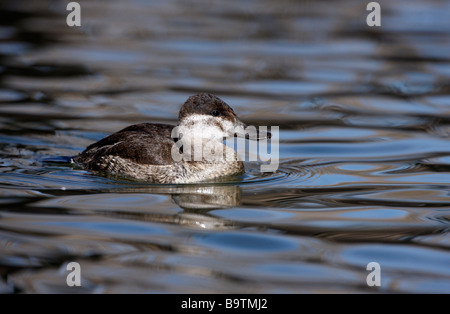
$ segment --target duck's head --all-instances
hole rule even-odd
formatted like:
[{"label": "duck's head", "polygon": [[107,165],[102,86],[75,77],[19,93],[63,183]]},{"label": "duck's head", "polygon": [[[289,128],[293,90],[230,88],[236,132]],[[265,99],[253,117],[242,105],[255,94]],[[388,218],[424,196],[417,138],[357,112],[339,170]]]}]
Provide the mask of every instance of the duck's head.
[{"label": "duck's head", "polygon": [[203,93],[189,97],[182,106],[179,112],[178,132],[184,137],[199,137],[207,139],[211,139],[221,141],[225,138],[230,137],[243,137],[255,140],[270,138],[271,134],[268,132],[249,132],[246,124],[239,120],[232,108],[218,97],[211,94]]}]

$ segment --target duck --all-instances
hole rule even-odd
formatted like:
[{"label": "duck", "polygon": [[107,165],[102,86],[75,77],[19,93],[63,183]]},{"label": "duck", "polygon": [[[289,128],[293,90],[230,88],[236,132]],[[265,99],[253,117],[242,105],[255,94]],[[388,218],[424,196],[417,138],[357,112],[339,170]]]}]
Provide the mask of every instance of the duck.
[{"label": "duck", "polygon": [[131,125],[108,136],[90,145],[83,151],[71,159],[73,163],[86,170],[96,173],[104,174],[108,176],[159,184],[184,184],[222,180],[229,177],[242,175],[245,171],[244,164],[237,152],[232,148],[224,144],[224,139],[232,137],[241,137],[253,140],[267,139],[271,137],[270,132],[248,132],[248,127],[237,116],[232,108],[217,96],[207,93],[201,93],[189,97],[182,105],[179,111],[177,125],[154,123],[143,123]]}]

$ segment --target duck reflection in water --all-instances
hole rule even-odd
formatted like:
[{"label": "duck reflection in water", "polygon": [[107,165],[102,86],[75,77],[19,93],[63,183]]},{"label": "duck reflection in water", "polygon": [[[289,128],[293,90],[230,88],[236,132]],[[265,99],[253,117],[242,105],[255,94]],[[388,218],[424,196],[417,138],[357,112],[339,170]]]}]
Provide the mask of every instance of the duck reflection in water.
[{"label": "duck reflection in water", "polygon": [[[139,220],[168,223],[203,229],[215,229],[219,230],[234,229],[240,227],[235,223],[225,219],[216,217],[208,214],[209,211],[217,209],[229,209],[240,205],[241,201],[241,187],[234,185],[202,184],[204,185],[157,186],[138,188],[128,188],[124,190],[130,193],[144,193],[164,195],[171,195],[173,201],[185,211],[176,214],[164,215],[165,214],[145,213],[137,216],[135,215],[128,217]],[[124,213],[120,213],[121,216],[128,215]],[[124,192],[122,188],[119,192]]]}]

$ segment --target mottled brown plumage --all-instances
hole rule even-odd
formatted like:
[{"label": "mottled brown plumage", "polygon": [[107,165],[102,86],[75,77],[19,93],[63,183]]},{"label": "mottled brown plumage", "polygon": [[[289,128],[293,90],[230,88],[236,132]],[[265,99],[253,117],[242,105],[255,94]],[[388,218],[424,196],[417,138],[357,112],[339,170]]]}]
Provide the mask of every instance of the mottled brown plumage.
[{"label": "mottled brown plumage", "polygon": [[[166,124],[157,124],[143,123],[127,127],[89,146],[79,155],[73,160],[83,163],[87,169],[96,170],[103,170],[101,165],[99,169],[98,161],[103,156],[115,156],[123,158],[135,163],[154,165],[167,165],[172,164],[171,151],[174,141],[171,137],[171,132],[174,126]],[[155,153],[155,147],[158,147],[158,153]]]}]

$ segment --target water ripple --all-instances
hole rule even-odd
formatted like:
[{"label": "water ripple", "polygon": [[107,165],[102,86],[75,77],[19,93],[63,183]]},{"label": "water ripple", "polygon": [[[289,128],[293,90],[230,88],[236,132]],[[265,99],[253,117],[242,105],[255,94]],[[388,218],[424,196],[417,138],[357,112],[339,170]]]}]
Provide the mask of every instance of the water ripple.
[{"label": "water ripple", "polygon": [[[450,170],[449,19],[450,2],[410,0],[407,6],[397,1],[383,2],[383,27],[369,29],[361,16],[366,4],[348,0],[333,6],[321,1],[224,1],[209,7],[200,1],[119,2],[107,7],[98,0],[83,2],[83,25],[77,29],[67,27],[64,3],[20,0],[4,4],[0,10],[0,293],[74,293],[66,284],[66,263],[77,260],[82,266],[82,285],[78,293],[349,293],[374,292],[449,293]],[[218,182],[180,185],[158,185],[107,178],[76,168],[66,161],[92,143],[131,124],[145,122],[175,123],[179,107],[192,93],[213,92],[230,104],[242,120],[251,125],[280,126],[280,137],[279,166],[275,172],[260,173],[260,162],[245,162],[246,174]],[[382,287],[366,286],[367,263],[378,262],[382,269]]]}]

